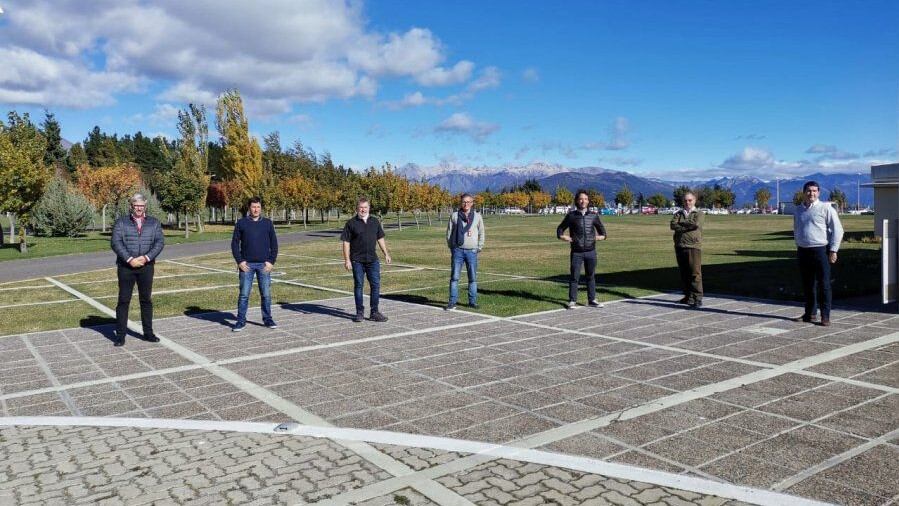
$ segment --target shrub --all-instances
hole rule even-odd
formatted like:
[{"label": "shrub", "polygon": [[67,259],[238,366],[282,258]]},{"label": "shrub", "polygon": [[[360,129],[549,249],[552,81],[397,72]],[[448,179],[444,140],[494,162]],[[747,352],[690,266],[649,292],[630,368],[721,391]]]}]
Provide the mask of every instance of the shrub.
[{"label": "shrub", "polygon": [[45,192],[33,209],[31,215],[31,220],[36,232],[41,235],[52,236],[65,236],[72,237],[82,234],[91,225],[94,211],[89,201],[80,193],[61,179],[54,179],[48,186]]}]

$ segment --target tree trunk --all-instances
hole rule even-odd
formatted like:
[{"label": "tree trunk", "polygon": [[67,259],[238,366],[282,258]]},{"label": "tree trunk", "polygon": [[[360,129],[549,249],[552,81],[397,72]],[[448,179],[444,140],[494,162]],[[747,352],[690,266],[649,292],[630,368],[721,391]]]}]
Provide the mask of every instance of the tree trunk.
[{"label": "tree trunk", "polygon": [[19,236],[19,249],[20,253],[27,253],[27,233],[26,228],[24,225],[20,227]]},{"label": "tree trunk", "polygon": [[10,227],[9,235],[10,233],[9,240],[9,244],[12,245],[16,244],[15,237],[15,221],[16,217],[15,213],[7,213],[7,217],[9,218],[9,229]]},{"label": "tree trunk", "polygon": [[202,218],[199,212],[198,212],[196,217],[197,219],[197,232],[199,233],[203,233],[204,231],[204,226]]},{"label": "tree trunk", "polygon": [[417,229],[420,228],[419,219],[418,213],[415,211],[413,211],[414,219],[415,217],[416,227]]},{"label": "tree trunk", "polygon": [[185,238],[189,238],[189,214],[185,212],[184,218],[184,222]]},{"label": "tree trunk", "polygon": [[104,204],[102,208],[102,232],[105,233],[107,232],[106,217],[106,213],[108,204]]},{"label": "tree trunk", "polygon": [[216,220],[216,209],[215,207],[211,207],[211,222],[213,222],[213,224]]},{"label": "tree trunk", "polygon": [[432,222],[430,213],[428,210],[426,213],[428,220],[428,226],[430,227],[432,226]]},{"label": "tree trunk", "polygon": [[401,231],[402,231],[402,225],[400,215],[402,211],[402,209],[401,209],[397,211],[397,216],[398,230]]},{"label": "tree trunk", "polygon": [[304,230],[307,229],[307,225],[309,217],[309,211],[308,207],[304,207],[303,212],[303,222]]},{"label": "tree trunk", "polygon": [[321,223],[324,224],[325,222],[324,210],[323,209],[319,209],[320,219]]}]

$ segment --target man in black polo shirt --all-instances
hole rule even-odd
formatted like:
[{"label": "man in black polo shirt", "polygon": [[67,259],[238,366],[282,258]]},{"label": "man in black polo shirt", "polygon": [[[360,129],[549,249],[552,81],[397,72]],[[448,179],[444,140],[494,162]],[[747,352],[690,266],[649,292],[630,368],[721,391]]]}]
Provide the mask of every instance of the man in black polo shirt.
[{"label": "man in black polo shirt", "polygon": [[380,266],[375,246],[377,244],[384,254],[386,263],[391,264],[391,257],[387,249],[384,231],[379,221],[370,215],[370,203],[367,199],[363,198],[357,202],[357,215],[347,221],[341,235],[345,270],[352,270],[354,281],[354,293],[356,312],[354,322],[362,322],[364,318],[363,283],[366,276],[369,282],[371,303],[370,320],[378,322],[386,322],[388,318],[379,312]]}]

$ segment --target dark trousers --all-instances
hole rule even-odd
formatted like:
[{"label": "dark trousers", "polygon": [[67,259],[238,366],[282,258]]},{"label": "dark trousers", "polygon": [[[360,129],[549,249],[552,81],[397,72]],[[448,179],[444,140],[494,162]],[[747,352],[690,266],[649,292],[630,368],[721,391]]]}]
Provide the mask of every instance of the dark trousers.
[{"label": "dark trousers", "polygon": [[352,261],[354,284],[354,295],[356,310],[358,314],[364,311],[363,290],[364,279],[367,278],[370,286],[370,301],[371,311],[378,312],[379,306],[380,278],[380,265],[379,261],[369,262],[360,262]]},{"label": "dark trousers", "polygon": [[830,264],[826,246],[807,248],[798,247],[797,254],[805,302],[805,315],[816,316],[818,306],[820,306],[822,319],[829,319],[832,299],[830,275]]},{"label": "dark trousers", "polygon": [[689,248],[675,247],[676,258],[680,275],[682,289],[688,303],[697,302],[701,302],[703,295],[703,289],[701,267],[701,249],[695,248]]},{"label": "dark trousers", "polygon": [[150,263],[138,268],[133,268],[127,265],[119,265],[117,271],[119,288],[118,301],[116,308],[117,328],[119,335],[124,335],[126,331],[130,303],[134,286],[136,283],[138,288],[143,336],[148,337],[153,335],[152,320],[153,312],[151,296],[154,271],[154,264]]},{"label": "dark trousers", "polygon": [[571,251],[570,260],[569,301],[576,301],[578,288],[580,282],[581,266],[583,265],[586,277],[588,296],[588,301],[596,300],[596,289],[595,270],[597,261],[595,249],[585,252],[579,252]]}]

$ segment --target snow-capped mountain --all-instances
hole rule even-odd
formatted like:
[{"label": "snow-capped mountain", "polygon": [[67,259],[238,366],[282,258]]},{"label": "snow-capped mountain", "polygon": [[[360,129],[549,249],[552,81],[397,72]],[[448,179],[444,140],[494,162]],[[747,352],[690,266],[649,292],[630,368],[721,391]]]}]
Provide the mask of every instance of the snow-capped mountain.
[{"label": "snow-capped mountain", "polygon": [[[408,164],[396,169],[400,173],[413,180],[424,180],[443,187],[454,193],[462,192],[497,191],[524,183],[527,179],[534,179],[548,192],[552,193],[558,187],[564,187],[572,191],[582,188],[600,190],[609,199],[626,184],[635,195],[641,193],[647,198],[658,192],[670,197],[675,188],[685,184],[693,188],[716,185],[734,190],[737,206],[753,203],[757,189],[767,187],[771,194],[773,203],[777,195],[777,182],[773,180],[767,181],[751,176],[723,177],[683,182],[644,177],[624,171],[616,171],[594,166],[574,168],[540,162],[525,165],[485,166],[466,167],[461,165],[446,164],[430,167]],[[859,197],[863,206],[873,204],[873,193],[871,189],[860,188],[856,193],[856,186],[870,181],[870,174],[817,174],[779,180],[780,201],[790,201],[794,193],[809,179],[818,180],[822,194],[826,199],[832,189],[838,188],[846,194],[850,203],[854,204]]]}]

